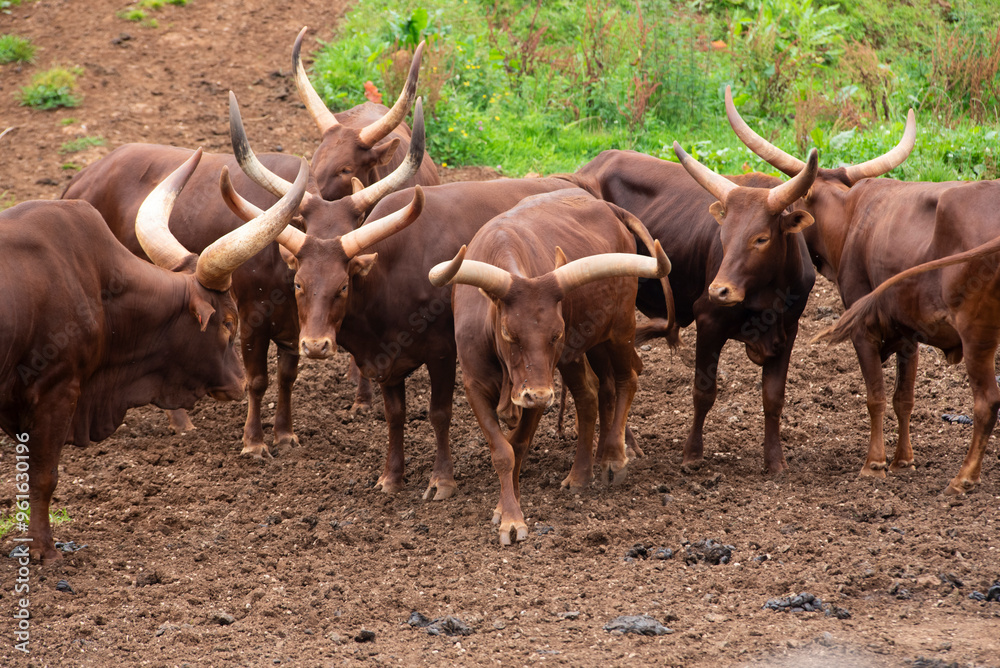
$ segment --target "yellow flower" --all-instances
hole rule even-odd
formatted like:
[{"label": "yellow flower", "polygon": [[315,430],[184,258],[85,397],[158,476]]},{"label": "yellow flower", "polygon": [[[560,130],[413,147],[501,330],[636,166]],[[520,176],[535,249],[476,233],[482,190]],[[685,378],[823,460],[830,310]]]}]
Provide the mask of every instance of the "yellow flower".
[{"label": "yellow flower", "polygon": [[494,119],[498,121],[500,120],[500,117],[498,116],[494,116]]},{"label": "yellow flower", "polygon": [[448,130],[448,132],[452,132],[454,131],[454,127],[449,127]]},{"label": "yellow flower", "polygon": [[447,167],[448,165],[448,163],[447,162],[443,162],[442,165],[443,167]]},{"label": "yellow flower", "polygon": [[467,82],[463,82],[464,87],[465,86],[469,86],[470,84],[470,83],[466,81]]},{"label": "yellow flower", "polygon": [[466,132],[464,131],[462,131],[462,135],[463,137],[467,137],[468,136]]}]

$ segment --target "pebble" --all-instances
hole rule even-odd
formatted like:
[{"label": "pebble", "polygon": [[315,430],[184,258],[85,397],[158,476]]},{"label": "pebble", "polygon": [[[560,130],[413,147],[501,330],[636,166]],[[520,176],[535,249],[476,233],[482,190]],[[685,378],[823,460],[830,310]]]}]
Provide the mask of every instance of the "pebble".
[{"label": "pebble", "polygon": [[703,561],[712,565],[725,564],[729,563],[732,557],[732,553],[736,548],[731,545],[723,545],[711,539],[700,540],[692,544],[685,544],[686,555],[685,558],[685,563],[691,565]]},{"label": "pebble", "polygon": [[74,541],[62,542],[58,541],[54,543],[55,548],[65,553],[72,553],[88,547],[88,545],[77,545]]},{"label": "pebble", "polygon": [[807,592],[803,592],[796,596],[769,599],[762,608],[785,612],[818,612],[823,610],[824,604],[820,599]]},{"label": "pebble", "polygon": [[604,630],[614,633],[621,634],[626,634],[630,633],[639,635],[650,636],[656,636],[670,634],[674,631],[666,627],[661,624],[655,619],[646,615],[637,615],[635,616],[620,616],[610,621],[603,626]]},{"label": "pebble", "polygon": [[372,642],[376,639],[376,634],[372,631],[364,629],[361,629],[357,636],[355,636],[354,640],[359,643]]},{"label": "pebble", "polygon": [[217,611],[211,616],[211,621],[220,625],[227,626],[236,622],[235,616],[223,611]]},{"label": "pebble", "polygon": [[465,636],[471,635],[474,631],[473,629],[458,618],[450,615],[445,617],[432,620],[415,610],[413,610],[407,622],[411,627],[424,629],[430,635]]},{"label": "pebble", "polygon": [[967,425],[973,425],[973,420],[965,415],[953,414],[942,414],[942,419],[947,422],[960,424]]},{"label": "pebble", "polygon": [[72,594],[76,593],[67,580],[59,580],[56,585],[56,590],[58,591],[67,592]]}]

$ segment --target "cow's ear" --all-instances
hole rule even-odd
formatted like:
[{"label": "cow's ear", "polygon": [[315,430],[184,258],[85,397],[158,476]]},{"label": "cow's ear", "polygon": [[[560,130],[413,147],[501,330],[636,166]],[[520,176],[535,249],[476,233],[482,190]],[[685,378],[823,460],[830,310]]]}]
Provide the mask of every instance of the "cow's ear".
[{"label": "cow's ear", "polygon": [[211,316],[215,313],[215,309],[210,302],[203,297],[198,291],[192,291],[189,307],[191,314],[198,322],[200,326],[200,330],[203,332],[207,329]]},{"label": "cow's ear", "polygon": [[359,192],[364,189],[364,185],[361,180],[356,177],[352,177],[351,181],[352,187],[352,194],[355,194]]},{"label": "cow's ear", "polygon": [[565,254],[560,246],[556,246],[555,255],[555,268],[557,269],[567,264],[568,261]]},{"label": "cow's ear", "polygon": [[290,250],[279,244],[279,251],[282,259],[293,272],[298,270],[299,266],[299,262],[297,258]]},{"label": "cow's ear", "polygon": [[789,234],[800,232],[814,223],[814,219],[812,215],[806,211],[800,210],[794,210],[791,212],[782,214],[780,220],[781,228],[784,233]]},{"label": "cow's ear", "polygon": [[723,224],[726,212],[724,206],[721,201],[717,201],[710,205],[709,210],[711,214],[717,221],[721,225]]},{"label": "cow's ear", "polygon": [[352,277],[356,276],[363,277],[369,273],[377,260],[378,253],[356,256],[349,261],[348,268],[348,275]]},{"label": "cow's ear", "polygon": [[376,166],[381,166],[390,163],[400,144],[399,138],[394,138],[394,139],[380,146],[376,146],[373,150],[376,154],[377,159]]}]

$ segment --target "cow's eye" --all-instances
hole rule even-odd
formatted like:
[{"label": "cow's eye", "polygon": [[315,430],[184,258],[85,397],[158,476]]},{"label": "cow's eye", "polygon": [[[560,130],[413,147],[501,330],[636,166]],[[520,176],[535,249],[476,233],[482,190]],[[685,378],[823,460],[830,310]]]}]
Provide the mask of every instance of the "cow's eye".
[{"label": "cow's eye", "polygon": [[556,343],[563,337],[563,333],[564,332],[561,331],[554,333],[551,339],[552,343]]},{"label": "cow's eye", "polygon": [[506,325],[501,325],[501,335],[503,339],[509,343],[516,343],[516,339],[507,328]]},{"label": "cow's eye", "polygon": [[770,240],[769,236],[765,235],[757,237],[754,241],[755,246],[760,247],[765,246]]},{"label": "cow's eye", "polygon": [[294,285],[294,289],[299,292],[301,292],[303,288],[301,283],[297,281],[295,281]]},{"label": "cow's eye", "polygon": [[349,285],[346,283],[341,287],[340,292],[341,295],[345,295],[347,293]]}]

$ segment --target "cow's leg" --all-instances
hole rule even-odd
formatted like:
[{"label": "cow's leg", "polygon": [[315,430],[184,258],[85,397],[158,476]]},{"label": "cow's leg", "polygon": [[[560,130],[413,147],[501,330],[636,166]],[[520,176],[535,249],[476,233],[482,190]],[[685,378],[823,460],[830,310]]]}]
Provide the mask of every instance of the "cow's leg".
[{"label": "cow's leg", "polygon": [[386,422],[388,427],[388,442],[385,462],[383,472],[375,484],[385,494],[395,494],[403,489],[404,461],[404,428],[406,412],[405,387],[405,382],[401,381],[390,385],[380,382],[383,398]]},{"label": "cow's leg", "polygon": [[611,425],[607,432],[607,441],[599,446],[598,464],[601,470],[602,479],[607,480],[608,484],[618,484],[624,479],[629,459],[625,450],[625,436],[628,416],[633,399],[638,387],[635,359],[636,353],[631,341],[620,345],[606,344],[602,347],[607,349],[609,362],[615,383],[614,404],[614,411]]},{"label": "cow's leg", "polygon": [[786,384],[791,353],[798,329],[797,324],[787,331],[786,344],[780,354],[765,359],[762,368],[762,399],[765,425],[763,446],[765,466],[768,473],[775,474],[788,468],[783,452],[780,437],[780,420],[783,409]]},{"label": "cow's leg", "polygon": [[694,413],[691,429],[684,445],[683,451],[682,466],[691,466],[703,460],[703,430],[706,417],[717,397],[717,374],[720,355],[725,339],[714,332],[710,323],[699,324],[696,339],[695,375],[692,393]]},{"label": "cow's leg", "polygon": [[193,424],[187,411],[183,409],[177,409],[175,410],[165,410],[169,423],[169,427],[172,432],[179,435],[196,429],[195,425]]},{"label": "cow's leg", "polygon": [[[496,469],[501,478],[501,498],[494,512],[493,523],[499,525],[500,544],[511,545],[511,531],[515,533],[515,541],[519,542],[527,539],[527,529],[520,503],[520,494],[519,479],[521,467],[533,436],[545,409],[529,409],[525,408],[517,425],[509,434],[509,440],[503,440],[509,449],[502,446],[496,450],[491,446],[491,455]],[[510,494],[504,495],[504,476],[499,472],[507,470],[509,456],[511,457],[509,478]],[[501,456],[498,463],[497,452]],[[510,503],[513,496],[513,506]]]},{"label": "cow's leg", "polygon": [[594,435],[598,412],[598,390],[599,380],[584,357],[578,362],[560,365],[564,391],[568,390],[573,396],[577,414],[577,444],[574,462],[568,476],[562,481],[561,486],[575,492],[581,491],[588,486],[593,476],[593,455]]},{"label": "cow's leg", "polygon": [[27,445],[30,516],[27,536],[30,540],[28,547],[30,557],[45,563],[62,559],[61,553],[55,548],[49,518],[51,500],[58,481],[58,467],[61,451],[68,438],[69,428],[79,395],[79,384],[72,382],[56,386],[47,391],[40,391],[33,403],[33,423],[27,429],[28,438]]},{"label": "cow's leg", "polygon": [[453,354],[428,363],[431,391],[429,406],[429,419],[435,434],[436,448],[434,465],[428,486],[423,496],[424,501],[430,499],[433,491],[433,500],[443,500],[452,497],[458,488],[455,479],[449,439],[449,433],[452,416],[456,368],[456,360]]},{"label": "cow's leg", "polygon": [[974,421],[972,442],[959,472],[949,483],[944,493],[950,495],[961,495],[974,489],[980,482],[981,467],[990,436],[997,422],[997,412],[1000,408],[1000,392],[996,380],[995,358],[1000,332],[994,328],[980,327],[960,329],[966,366],[974,399]]},{"label": "cow's leg", "polygon": [[914,343],[912,346],[906,345],[896,353],[897,371],[896,385],[893,397],[893,407],[897,418],[898,428],[898,438],[894,457],[889,467],[889,471],[898,471],[913,467],[914,461],[910,433],[910,420],[914,405],[914,397],[916,376],[919,356],[918,346]]},{"label": "cow's leg", "polygon": [[861,333],[852,338],[866,386],[867,396],[867,405],[870,418],[870,440],[866,460],[860,472],[861,476],[885,477],[886,459],[883,428],[886,400],[880,353],[876,345],[866,338],[866,333]]},{"label": "cow's leg", "polygon": [[248,408],[246,421],[244,426],[242,455],[246,455],[258,460],[272,456],[264,440],[261,415],[261,408],[264,394],[268,386],[267,365],[267,355],[270,341],[266,334],[257,328],[241,341],[244,364],[248,381]]},{"label": "cow's leg", "polygon": [[361,412],[362,413],[367,412],[371,407],[373,396],[371,383],[369,379],[362,375],[354,357],[351,355],[348,373],[348,381],[357,383],[356,395],[352,406],[350,410],[352,414]]},{"label": "cow's leg", "polygon": [[292,388],[297,377],[299,358],[298,354],[286,350],[279,346],[277,367],[278,393],[273,432],[273,439],[275,446],[299,446],[299,441],[293,430],[291,405],[292,399]]}]

